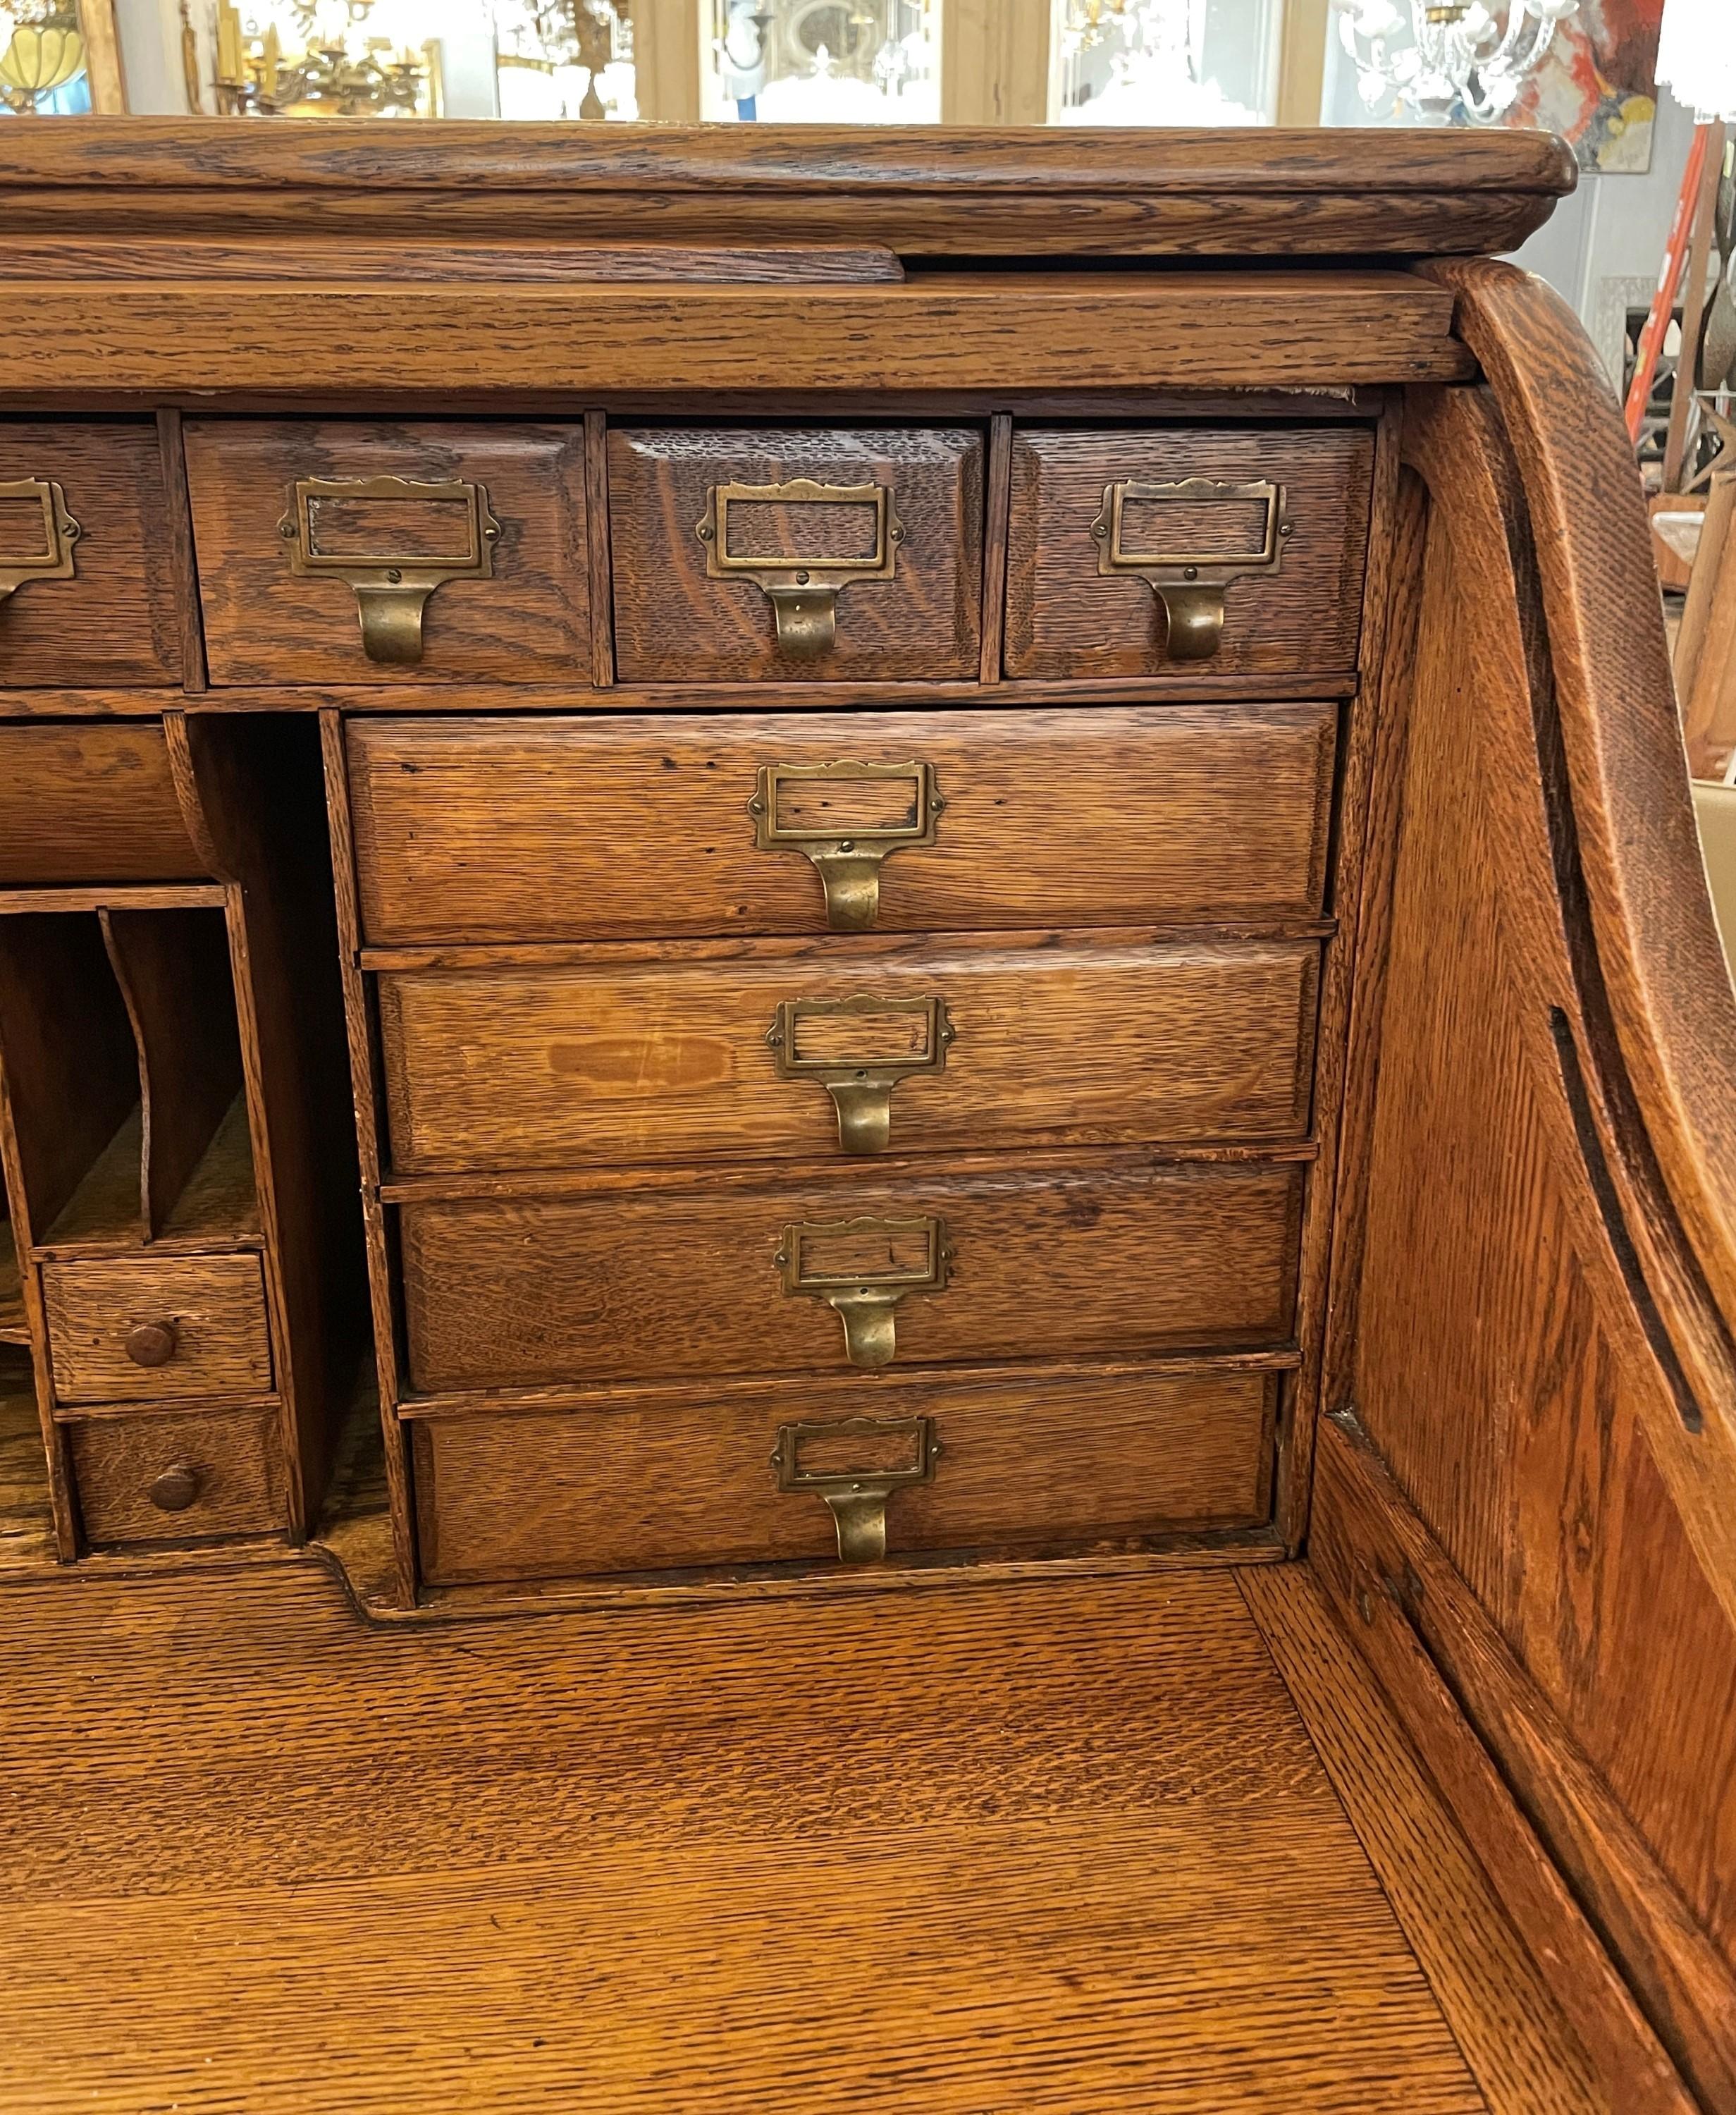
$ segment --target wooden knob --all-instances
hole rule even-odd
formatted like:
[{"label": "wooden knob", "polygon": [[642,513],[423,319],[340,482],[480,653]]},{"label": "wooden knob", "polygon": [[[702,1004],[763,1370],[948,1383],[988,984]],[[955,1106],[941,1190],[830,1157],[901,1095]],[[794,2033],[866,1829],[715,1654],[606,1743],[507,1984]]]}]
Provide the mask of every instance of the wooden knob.
[{"label": "wooden knob", "polygon": [[174,1322],[165,1320],[140,1324],[130,1330],[124,1342],[127,1357],[142,1368],[156,1368],[165,1365],[175,1354],[178,1337]]},{"label": "wooden knob", "polygon": [[176,1464],[160,1474],[150,1484],[148,1493],[151,1504],[167,1512],[183,1511],[193,1504],[200,1493],[201,1480],[199,1471],[190,1465]]}]

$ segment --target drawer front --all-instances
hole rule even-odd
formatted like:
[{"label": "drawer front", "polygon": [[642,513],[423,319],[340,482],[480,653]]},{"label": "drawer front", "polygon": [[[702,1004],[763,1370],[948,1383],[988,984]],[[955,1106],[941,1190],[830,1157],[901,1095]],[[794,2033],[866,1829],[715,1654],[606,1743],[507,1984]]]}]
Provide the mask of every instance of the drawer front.
[{"label": "drawer front", "polygon": [[215,683],[411,683],[442,679],[591,681],[583,432],[579,424],[190,420],[185,438],[211,679]]},{"label": "drawer front", "polygon": [[1349,676],[1356,666],[1372,484],[1373,438],[1367,429],[1340,426],[1299,429],[1169,429],[1101,433],[1033,429],[1015,434],[1005,631],[1006,673],[1034,678],[1222,674]]},{"label": "drawer front", "polygon": [[[882,932],[1110,926],[1309,917],[1322,902],[1336,713],[1326,704],[1227,705],[1060,711],[481,720],[351,722],[348,744],[363,925],[371,943],[820,933],[839,918]],[[940,804],[913,828],[913,771]],[[879,851],[868,877],[827,846]]]},{"label": "drawer front", "polygon": [[74,1420],[66,1426],[79,1507],[86,1539],[95,1545],[271,1532],[286,1526],[286,1489],[276,1411],[161,1413]]},{"label": "drawer front", "polygon": [[52,723],[0,724],[0,886],[118,883],[195,879],[208,871],[190,840],[176,799],[161,725],[147,722],[82,724]]},{"label": "drawer front", "polygon": [[1318,949],[1316,943],[1174,946],[1097,944],[890,951],[879,943],[831,943],[809,948],[764,943],[750,960],[422,971],[382,975],[379,990],[393,1166],[401,1173],[534,1168],[575,1163],[937,1151],[979,1146],[1264,1141],[1299,1136],[1306,1124]]},{"label": "drawer front", "polygon": [[0,686],[173,686],[181,681],[180,628],[167,502],[157,431],[153,421],[0,420]]},{"label": "drawer front", "polygon": [[950,1361],[1111,1356],[1182,1347],[1266,1348],[1289,1337],[1301,1172],[1294,1164],[1184,1167],[1095,1157],[1053,1169],[953,1175],[873,1172],[786,1186],[405,1203],[400,1217],[412,1385],[420,1392],[574,1382],[857,1369]]},{"label": "drawer front", "polygon": [[983,451],[981,434],[968,429],[624,429],[610,434],[608,455],[616,675],[624,681],[977,678],[980,672]]},{"label": "drawer front", "polygon": [[[421,1569],[430,1585],[791,1561],[836,1562],[840,1548],[832,1512],[814,1477],[854,1467],[900,1466],[914,1420],[928,1419],[934,1451],[929,1475],[890,1491],[884,1512],[886,1549],[1033,1556],[1136,1549],[1155,1535],[1255,1525],[1267,1516],[1266,1467],[1278,1379],[1262,1373],[1210,1372],[962,1381],[942,1385],[865,1383],[853,1398],[818,1411],[799,1388],[696,1404],[687,1396],[641,1407],[420,1419],[412,1425]],[[795,1488],[786,1488],[774,1462],[790,1426],[802,1425]]]},{"label": "drawer front", "polygon": [[157,1256],[48,1264],[43,1274],[55,1393],[62,1403],[157,1402],[208,1395],[254,1394],[271,1389],[273,1372],[259,1258],[249,1254],[208,1256]]}]

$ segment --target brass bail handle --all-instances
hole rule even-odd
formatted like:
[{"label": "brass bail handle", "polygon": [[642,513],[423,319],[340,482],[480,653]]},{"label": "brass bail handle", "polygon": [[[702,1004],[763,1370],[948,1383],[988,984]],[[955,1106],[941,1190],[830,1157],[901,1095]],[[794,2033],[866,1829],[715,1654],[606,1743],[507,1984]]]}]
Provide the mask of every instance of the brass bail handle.
[{"label": "brass bail handle", "polygon": [[[781,1079],[811,1081],[826,1088],[835,1106],[841,1149],[852,1154],[881,1153],[890,1145],[892,1090],[905,1079],[943,1071],[955,1034],[945,1000],[937,995],[882,998],[863,993],[841,999],[798,999],[781,1001],[767,1035]],[[805,1046],[811,1031],[825,1047],[818,1055]]]},{"label": "brass bail handle", "polygon": [[845,1562],[866,1562],[883,1561],[886,1550],[886,1504],[899,1485],[880,1479],[820,1493],[833,1514],[840,1559]]},{"label": "brass bail handle", "polygon": [[[877,482],[850,486],[827,485],[804,477],[769,485],[721,482],[708,488],[705,509],[694,531],[705,550],[707,578],[745,582],[758,587],[771,603],[777,652],[794,660],[820,659],[836,648],[837,598],[845,587],[895,579],[897,550],[906,533],[895,513],[891,487]],[[850,556],[740,550],[731,532],[731,509],[740,507],[782,509],[791,544],[808,539],[796,534],[795,525],[804,514],[811,519],[846,508],[873,515],[873,548]]]},{"label": "brass bail handle", "polygon": [[873,929],[879,911],[881,872],[884,862],[900,850],[933,846],[940,815],[946,806],[931,764],[918,760],[886,765],[839,759],[818,764],[776,764],[762,766],[748,808],[754,824],[756,849],[797,853],[808,859],[820,878],[829,931],[864,932]]},{"label": "brass bail handle", "polygon": [[[849,1564],[883,1561],[887,1548],[886,1506],[900,1490],[931,1481],[941,1446],[932,1417],[921,1415],[886,1420],[867,1417],[782,1425],[772,1459],[781,1491],[816,1494],[824,1501],[832,1514],[840,1560]],[[813,1446],[859,1457],[862,1466],[836,1470],[810,1467],[806,1450]]]},{"label": "brass bail handle", "polygon": [[947,1289],[954,1255],[943,1220],[925,1215],[918,1218],[886,1219],[868,1217],[844,1221],[796,1223],[785,1227],[773,1262],[781,1274],[786,1296],[818,1299],[831,1306],[842,1324],[845,1356],[853,1367],[879,1370],[892,1363],[897,1351],[896,1308],[912,1296],[941,1294]]},{"label": "brass bail handle", "polygon": [[1170,660],[1190,662],[1210,659],[1219,651],[1225,622],[1224,589],[1221,586],[1193,587],[1154,585],[1154,590],[1166,617],[1163,654]]},{"label": "brass bail handle", "polygon": [[364,653],[371,661],[382,664],[405,665],[420,663],[424,654],[424,619],[427,603],[433,590],[431,585],[380,586],[357,584],[355,588]]},{"label": "brass bail handle", "polygon": [[776,636],[780,651],[795,658],[815,659],[831,651],[836,645],[837,590],[834,587],[767,585],[764,590],[772,605]]},{"label": "brass bail handle", "polygon": [[[1105,486],[1101,511],[1089,528],[1097,545],[1098,576],[1142,579],[1151,589],[1161,614],[1160,657],[1172,662],[1195,663],[1212,658],[1219,652],[1225,631],[1226,586],[1248,576],[1276,573],[1281,567],[1285,543],[1292,533],[1285,486],[1266,480],[1230,482],[1196,476],[1173,481],[1120,480]],[[1179,548],[1141,549],[1130,547],[1125,534],[1128,505],[1188,509],[1252,502],[1262,507],[1263,524],[1258,548],[1244,551]]]}]

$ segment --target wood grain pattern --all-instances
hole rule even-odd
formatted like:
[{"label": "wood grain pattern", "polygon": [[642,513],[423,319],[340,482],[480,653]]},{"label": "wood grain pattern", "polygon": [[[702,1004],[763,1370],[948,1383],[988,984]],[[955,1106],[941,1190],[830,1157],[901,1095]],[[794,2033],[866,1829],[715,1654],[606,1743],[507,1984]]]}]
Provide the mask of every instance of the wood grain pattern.
[{"label": "wood grain pattern", "polygon": [[[831,1513],[814,1493],[780,1491],[772,1460],[781,1425],[813,1415],[799,1385],[778,1399],[731,1406],[683,1394],[641,1411],[418,1419],[413,1428],[420,1558],[428,1583],[792,1562],[836,1562]],[[823,1415],[878,1420],[931,1415],[941,1450],[932,1483],[899,1491],[887,1507],[888,1551],[1037,1555],[1135,1550],[1168,1530],[1254,1525],[1262,1515],[1266,1446],[1276,1383],[1269,1374],[1194,1374],[1084,1383],[1029,1380],[903,1389],[895,1407],[864,1381],[858,1405],[829,1404]]]},{"label": "wood grain pattern", "polygon": [[[277,421],[186,420],[184,432],[212,682],[218,686],[254,681],[406,685],[467,679],[589,681],[590,649],[583,425],[345,420]],[[422,482],[462,481],[483,484],[502,533],[493,548],[493,577],[446,581],[430,595],[424,614],[424,658],[398,666],[369,661],[364,650],[355,594],[343,580],[294,576],[277,525],[297,478],[365,479],[384,475]]]},{"label": "wood grain pattern", "polygon": [[[82,532],[73,548],[73,577],[26,582],[0,605],[0,689],[45,684],[176,686],[181,680],[180,620],[163,474],[154,423],[143,420],[108,421],[0,419],[0,480],[45,479],[62,484],[67,509]],[[21,544],[2,536],[7,548],[42,548],[39,518]],[[10,344],[0,354],[9,392],[13,384],[13,357]]]},{"label": "wood grain pattern", "polygon": [[30,1357],[9,1340],[0,1340],[0,1571],[52,1567],[56,1561],[55,1526]]},{"label": "wood grain pattern", "polygon": [[[1692,2115],[1692,2103],[1653,2048],[1615,2074],[1588,2057],[1539,1961],[1504,1913],[1502,1895],[1514,1877],[1507,1864],[1491,1880],[1398,1726],[1371,1670],[1342,1631],[1309,1567],[1279,1567],[1236,1580],[1298,1706],[1316,1747],[1430,1980],[1458,2029],[1462,2048],[1494,2115]],[[1619,1987],[1603,1962],[1608,2003]]]},{"label": "wood grain pattern", "polygon": [[[980,667],[985,436],[969,429],[713,428],[613,429],[607,438],[616,672],[624,681],[975,677]],[[695,533],[717,485],[778,486],[799,479],[830,487],[885,487],[903,531],[891,580],[855,580],[836,594],[835,646],[808,660],[779,649],[770,600],[753,581],[707,577],[708,551]],[[821,504],[766,510],[774,520],[731,525],[732,554],[779,557],[863,556],[873,544],[859,544],[860,508]]]},{"label": "wood grain pattern", "polygon": [[[186,1542],[208,1537],[269,1533],[283,1528],[285,1505],[279,1434],[274,1411],[263,1411],[224,1413],[175,1413],[76,1420],[67,1427],[81,1517],[88,1540],[95,1546],[142,1542]],[[199,1488],[191,1504],[169,1512],[153,1503],[149,1493],[158,1479],[172,1469],[191,1470]]]},{"label": "wood grain pattern", "polygon": [[1231,1581],[1212,1576],[656,1614],[456,1626],[410,1638],[358,1623],[329,1580],[277,1564],[242,1576],[9,1586],[0,1598],[8,1681],[0,1704],[13,1787],[5,1973],[12,2030],[0,2045],[0,2099],[24,2115],[65,2115],[101,2092],[120,2107],[177,2100],[186,2115],[344,2115],[405,2104],[441,2115],[483,2104],[505,2115],[556,2104],[584,2115],[733,2115],[773,2105],[835,2115],[870,2101],[889,2115],[1488,2115]]},{"label": "wood grain pattern", "polygon": [[842,1325],[824,1301],[786,1295],[772,1259],[786,1223],[935,1213],[944,1217],[958,1255],[946,1292],[905,1299],[897,1314],[898,1357],[906,1365],[972,1358],[1028,1359],[1201,1346],[1280,1344],[1289,1330],[1299,1172],[1292,1166],[1170,1168],[1157,1162],[1079,1154],[1037,1177],[1009,1165],[1001,1173],[960,1177],[890,1165],[747,1193],[709,1188],[637,1197],[422,1202],[400,1209],[410,1373],[419,1391],[657,1374],[715,1380],[726,1374],[845,1367]]},{"label": "wood grain pattern", "polygon": [[[822,243],[705,247],[665,241],[587,245],[582,249],[502,237],[490,241],[416,245],[415,273],[420,281],[740,283],[897,282],[905,277],[897,257],[886,246]],[[187,277],[378,282],[401,278],[406,259],[402,246],[346,236],[332,240],[306,239],[265,254],[242,240],[145,237],[120,248],[102,240],[68,238],[21,244],[8,254],[19,276],[57,279],[180,279]]]},{"label": "wood grain pattern", "polygon": [[122,883],[194,879],[208,872],[193,845],[180,812],[160,725],[13,724],[0,727],[0,885]]},{"label": "wood grain pattern", "polygon": [[899,286],[819,287],[391,284],[367,290],[278,281],[80,282],[42,279],[15,282],[29,333],[0,333],[10,388],[90,404],[188,395],[241,408],[258,402],[259,345],[269,346],[273,392],[311,406],[451,406],[454,375],[464,377],[465,405],[575,405],[602,395],[699,401],[717,391],[783,409],[791,392],[859,389],[867,374],[884,390],[956,391],[1312,386],[1466,378],[1474,365],[1451,332],[1452,301],[1443,291],[1403,272],[1255,274],[916,274]]},{"label": "wood grain pattern", "polygon": [[[1010,677],[1161,676],[1176,668],[1165,658],[1162,616],[1154,591],[1139,577],[1102,578],[1092,525],[1103,510],[1106,487],[1120,481],[1175,482],[1196,476],[1231,484],[1263,479],[1285,487],[1291,527],[1276,572],[1244,576],[1225,587],[1223,638],[1209,665],[1213,672],[1327,673],[1356,665],[1374,447],[1370,433],[1342,426],[1253,433],[1226,428],[1128,429],[1108,433],[1018,427],[1014,434],[1008,559],[1005,666]],[[1154,525],[1129,531],[1136,548],[1173,548],[1175,532]],[[1238,516],[1239,530],[1209,548],[1249,549],[1248,524]],[[1206,508],[1189,508],[1189,529],[1203,536]]]},{"label": "wood grain pattern", "polygon": [[[1299,1137],[1307,1124],[1318,950],[1312,942],[1216,946],[1068,945],[1058,936],[1034,936],[1023,945],[851,948],[841,960],[834,942],[763,961],[735,953],[715,963],[426,971],[382,975],[378,984],[393,1169],[401,1173],[544,1166],[564,1161],[823,1156],[839,1145],[833,1099],[816,1080],[781,1078],[767,1030],[785,1001],[941,998],[953,1035],[942,1070],[902,1080],[891,1092],[892,1149],[913,1153],[988,1145],[1102,1145]],[[836,1059],[911,1049],[912,1016],[828,1024],[827,1052]]]},{"label": "wood grain pattern", "polygon": [[[63,1403],[177,1401],[199,1395],[263,1392],[272,1387],[273,1370],[260,1265],[256,1255],[144,1257],[48,1264],[43,1273],[57,1396]],[[126,1340],[136,1326],[167,1323],[174,1332],[173,1355],[163,1364],[144,1367],[127,1356]]]},{"label": "wood grain pattern", "polygon": [[[1318,912],[1324,886],[1335,716],[1326,706],[1227,704],[1058,711],[873,713],[456,721],[361,720],[347,728],[363,933],[368,942],[523,940],[826,930],[819,875],[799,853],[758,851],[749,807],[763,764],[930,764],[946,803],[933,847],[903,849],[882,863],[877,930],[888,932],[1134,925],[1307,917]],[[574,816],[635,817],[632,833],[575,826]]]}]

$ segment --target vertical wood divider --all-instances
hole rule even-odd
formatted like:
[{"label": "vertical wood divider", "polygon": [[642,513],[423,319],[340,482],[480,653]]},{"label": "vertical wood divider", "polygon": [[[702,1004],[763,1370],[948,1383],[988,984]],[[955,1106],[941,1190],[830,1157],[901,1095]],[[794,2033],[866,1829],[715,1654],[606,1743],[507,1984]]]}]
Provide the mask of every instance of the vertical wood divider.
[{"label": "vertical wood divider", "polygon": [[416,1578],[409,1465],[405,1434],[397,1409],[399,1390],[395,1319],[381,1182],[376,1048],[360,963],[360,938],[347,772],[341,717],[333,709],[324,709],[319,713],[322,752],[325,773],[345,1013],[360,1154],[363,1213],[384,1453],[399,1604],[409,1608],[415,1601]]},{"label": "vertical wood divider", "polygon": [[81,1554],[81,1539],[73,1492],[67,1430],[55,1420],[48,1342],[39,1264],[30,1254],[37,1234],[31,1223],[17,1147],[13,1108],[3,1051],[0,1053],[0,1176],[4,1179],[30,1344],[34,1392],[44,1452],[56,1553],[63,1563],[76,1560]]},{"label": "vertical wood divider", "polygon": [[983,567],[980,679],[983,685],[996,685],[1001,681],[1009,530],[1012,420],[1010,415],[996,413],[991,417],[988,437],[983,562]]},{"label": "vertical wood divider", "polygon": [[587,411],[584,415],[584,458],[587,551],[593,682],[598,687],[611,687],[615,680],[612,631],[612,580],[609,525],[607,416],[601,411]]},{"label": "vertical wood divider", "polygon": [[166,495],[167,519],[179,624],[184,694],[193,696],[205,693],[208,682],[183,440],[182,415],[178,410],[163,410],[156,417]]}]

